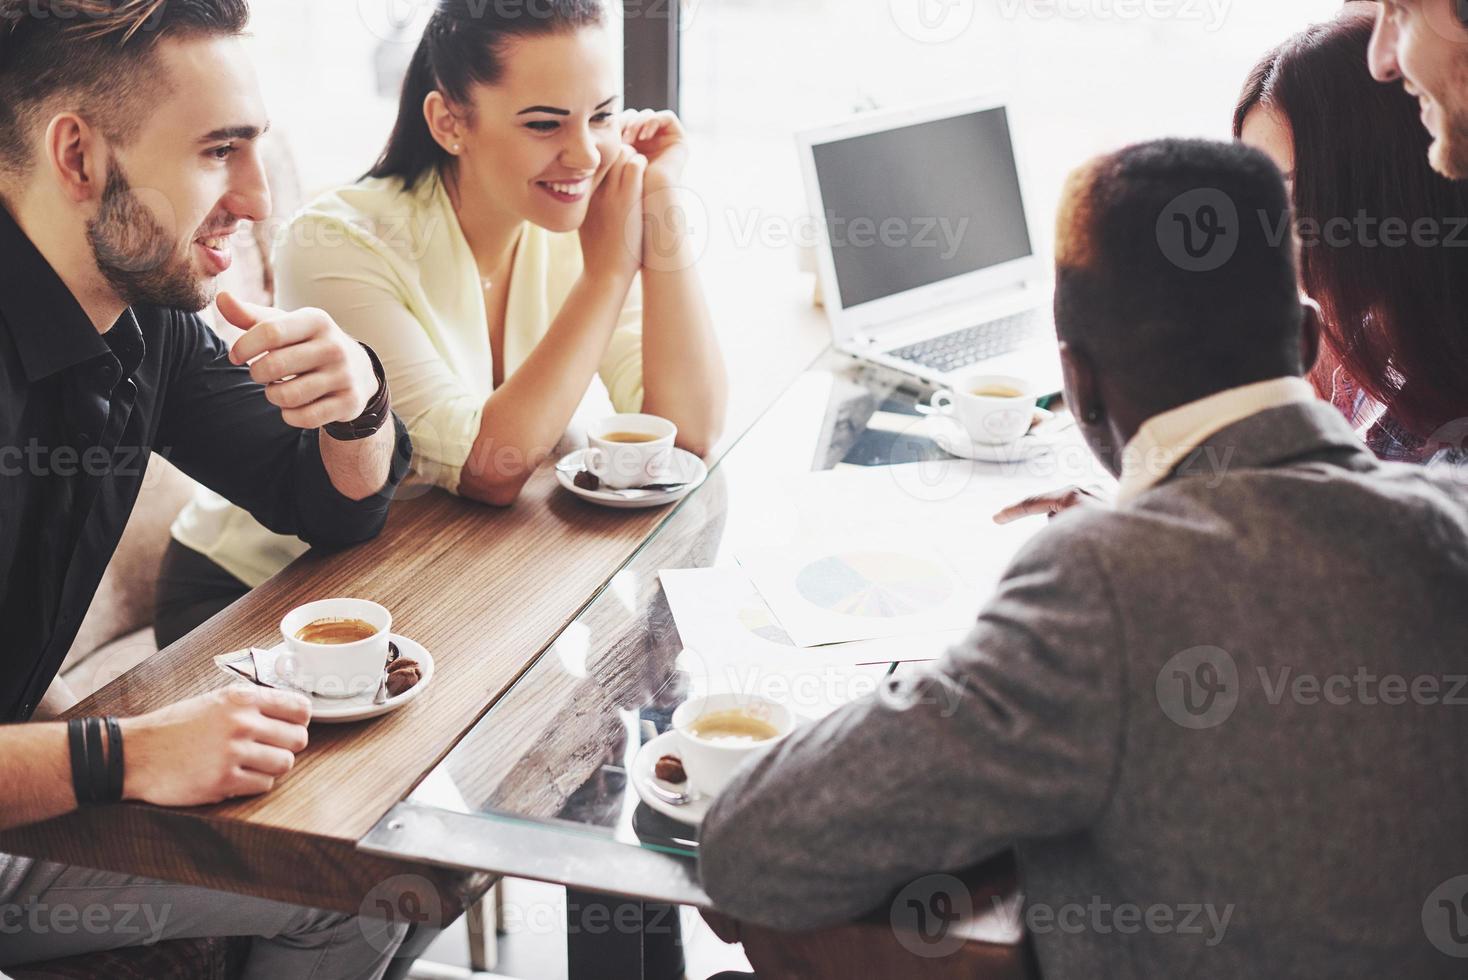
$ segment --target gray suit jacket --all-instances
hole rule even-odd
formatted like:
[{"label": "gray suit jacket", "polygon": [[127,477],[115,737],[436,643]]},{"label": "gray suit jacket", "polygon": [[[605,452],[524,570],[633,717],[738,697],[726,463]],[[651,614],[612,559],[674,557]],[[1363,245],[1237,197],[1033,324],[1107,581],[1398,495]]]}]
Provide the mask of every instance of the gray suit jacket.
[{"label": "gray suit jacket", "polygon": [[1164,483],[1119,509],[1086,508],[1057,517],[1016,559],[967,640],[933,666],[796,734],[742,771],[703,824],[701,870],[705,886],[721,910],[778,928],[811,928],[883,908],[889,895],[932,872],[965,868],[1011,845],[1019,852],[1029,925],[1046,978],[1463,977],[1468,941],[1468,738],[1468,485],[1461,473],[1378,463],[1324,403],[1269,409],[1217,433]]}]

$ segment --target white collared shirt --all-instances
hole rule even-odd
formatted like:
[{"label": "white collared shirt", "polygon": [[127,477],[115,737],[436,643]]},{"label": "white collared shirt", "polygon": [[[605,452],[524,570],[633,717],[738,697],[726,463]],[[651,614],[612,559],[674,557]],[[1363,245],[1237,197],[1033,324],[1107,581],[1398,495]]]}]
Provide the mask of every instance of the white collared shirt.
[{"label": "white collared shirt", "polygon": [[1154,416],[1142,425],[1123,450],[1123,466],[1116,498],[1117,505],[1128,503],[1161,482],[1208,438],[1225,428],[1262,411],[1291,404],[1315,401],[1318,397],[1311,383],[1300,377],[1282,377],[1225,390]]}]

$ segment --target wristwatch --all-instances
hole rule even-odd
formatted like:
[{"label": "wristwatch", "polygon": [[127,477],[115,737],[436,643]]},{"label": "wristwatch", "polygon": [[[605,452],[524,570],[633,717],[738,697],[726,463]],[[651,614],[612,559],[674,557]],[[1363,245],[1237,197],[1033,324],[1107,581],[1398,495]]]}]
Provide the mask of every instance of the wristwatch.
[{"label": "wristwatch", "polygon": [[368,438],[374,435],[384,426],[391,415],[390,397],[385,372],[378,357],[369,345],[360,344],[368,355],[378,381],[377,392],[357,418],[348,422],[333,422],[321,427],[327,435],[336,441],[353,441]]}]

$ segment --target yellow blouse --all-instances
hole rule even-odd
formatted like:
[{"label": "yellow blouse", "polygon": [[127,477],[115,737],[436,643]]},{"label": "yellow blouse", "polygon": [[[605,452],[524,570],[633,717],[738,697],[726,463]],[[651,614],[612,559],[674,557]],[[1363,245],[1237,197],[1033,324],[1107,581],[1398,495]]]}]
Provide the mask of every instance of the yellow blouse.
[{"label": "yellow blouse", "polygon": [[[481,276],[442,181],[436,174],[406,194],[397,179],[368,179],[326,194],[297,214],[275,252],[277,306],[289,310],[313,306],[327,311],[349,334],[371,346],[382,362],[390,384],[393,408],[408,426],[414,445],[416,475],[454,493],[481,426],[482,413],[493,388],[494,367]],[[514,252],[506,313],[503,358],[507,377],[522,363],[546,333],[581,274],[583,263],[578,234],[550,232],[526,223]],[[303,541],[268,531],[246,512],[202,487],[171,527],[175,540],[206,556],[253,589],[307,550]],[[598,371],[618,412],[639,412],[643,396],[640,287],[635,284]]]}]

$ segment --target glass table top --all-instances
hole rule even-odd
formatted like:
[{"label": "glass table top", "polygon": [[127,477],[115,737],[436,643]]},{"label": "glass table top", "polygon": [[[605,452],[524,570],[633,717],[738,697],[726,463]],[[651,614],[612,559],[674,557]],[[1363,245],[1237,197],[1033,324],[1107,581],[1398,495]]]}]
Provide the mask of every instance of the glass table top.
[{"label": "glass table top", "polygon": [[[813,522],[881,523],[896,511],[915,523],[965,493],[986,519],[999,506],[1040,490],[1106,479],[1064,415],[1049,423],[1048,450],[1002,463],[969,462],[946,454],[933,436],[954,423],[922,414],[931,393],[909,380],[829,352],[808,369],[714,466],[706,483],[674,507],[608,584],[405,801],[420,811],[484,819],[487,834],[514,824],[683,856],[696,853],[697,830],[642,803],[630,779],[639,749],[669,728],[672,711],[690,696],[731,690],[754,691],[788,702],[799,717],[815,718],[875,690],[887,677],[940,654],[952,635],[912,639],[899,664],[888,660],[858,665],[833,648],[796,648],[766,610],[741,610],[739,623],[760,641],[721,643],[718,650],[685,646],[658,577],[664,569],[738,568],[738,555],[785,545]],[[1044,525],[1034,519],[1010,534],[1028,536]]]}]

